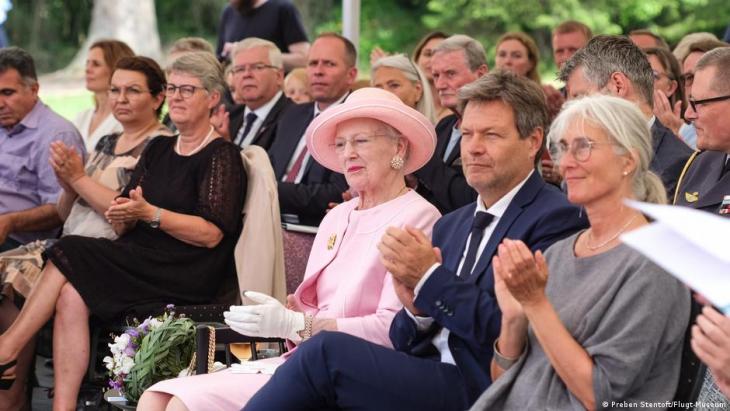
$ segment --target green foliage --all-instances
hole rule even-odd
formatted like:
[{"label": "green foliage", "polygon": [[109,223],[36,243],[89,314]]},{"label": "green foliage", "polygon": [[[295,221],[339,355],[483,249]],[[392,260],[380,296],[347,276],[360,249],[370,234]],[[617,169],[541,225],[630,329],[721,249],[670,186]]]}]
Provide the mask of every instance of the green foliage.
[{"label": "green foliage", "polygon": [[90,23],[93,0],[24,0],[13,2],[13,9],[9,12],[7,21],[5,25],[11,44],[25,48],[32,54],[39,72],[45,72],[64,67],[73,57],[84,40]]},{"label": "green foliage", "polygon": [[[665,37],[672,45],[688,32],[709,31],[721,36],[730,19],[730,8],[725,0],[430,0],[362,0],[361,5],[360,69],[368,70],[370,51],[377,45],[389,52],[402,52],[409,54],[420,37],[433,30],[468,34],[482,41],[491,57],[494,53],[495,40],[504,32],[515,30],[525,31],[535,37],[543,57],[543,71],[554,67],[550,57],[550,30],[560,22],[569,18],[585,22],[597,33],[619,34],[640,28],[648,28]],[[93,0],[15,0],[6,25],[12,43],[28,49],[34,56],[40,73],[64,67],[83,43],[90,23]],[[215,43],[219,16],[228,0],[156,0],[155,4],[161,40],[164,45],[184,36],[201,36]],[[342,0],[292,0],[300,10],[306,28],[311,37],[324,31],[341,31]]]},{"label": "green foliage", "polygon": [[177,377],[180,371],[188,367],[195,349],[195,325],[193,321],[187,318],[175,318],[171,316],[166,316],[162,325],[154,329],[144,337],[134,359],[135,364],[132,368],[125,383],[125,395],[129,401],[136,402],[142,394],[144,390],[159,381],[171,378]]},{"label": "green foliage", "polygon": [[206,38],[215,46],[217,39],[217,29],[223,8],[228,4],[228,0],[166,0],[162,1],[157,0],[155,4],[159,31],[162,44],[169,44],[182,37],[194,36]]},{"label": "green foliage", "polygon": [[421,18],[424,24],[431,29],[446,28],[451,31],[468,34],[482,41],[490,56],[494,55],[495,42],[501,34],[508,31],[523,31],[533,36],[541,50],[544,71],[554,66],[551,57],[550,30],[563,20],[574,19],[588,24],[596,34],[623,34],[635,29],[647,28],[661,35],[671,44],[675,44],[686,34],[698,31],[710,31],[721,37],[730,19],[730,8],[725,0],[505,0],[497,2],[492,0],[429,0],[427,12]]}]

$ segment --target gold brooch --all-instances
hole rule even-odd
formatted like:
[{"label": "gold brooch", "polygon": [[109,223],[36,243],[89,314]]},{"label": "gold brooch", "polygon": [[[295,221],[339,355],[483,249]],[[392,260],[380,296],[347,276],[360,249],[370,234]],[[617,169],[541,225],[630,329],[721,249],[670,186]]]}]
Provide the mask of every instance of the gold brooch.
[{"label": "gold brooch", "polygon": [[329,237],[327,245],[327,250],[332,250],[334,247],[336,241],[337,235],[335,234],[333,234]]},{"label": "gold brooch", "polygon": [[690,192],[685,192],[685,198],[686,202],[691,203],[698,201],[698,192],[688,193]]}]

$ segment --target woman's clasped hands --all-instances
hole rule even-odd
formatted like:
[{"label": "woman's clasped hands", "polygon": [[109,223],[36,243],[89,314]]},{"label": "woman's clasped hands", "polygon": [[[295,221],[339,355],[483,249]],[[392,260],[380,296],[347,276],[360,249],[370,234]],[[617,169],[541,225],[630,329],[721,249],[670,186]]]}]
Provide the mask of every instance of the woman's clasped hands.
[{"label": "woman's clasped hands", "polygon": [[254,337],[283,338],[295,341],[303,339],[299,334],[305,327],[305,318],[303,313],[289,309],[276,299],[265,294],[247,290],[243,295],[255,303],[254,305],[231,306],[229,311],[224,312],[225,322],[232,329],[240,334]]},{"label": "woman's clasped hands", "polygon": [[136,188],[129,191],[129,197],[124,197],[120,196],[113,199],[110,206],[105,213],[105,217],[118,233],[124,232],[133,226],[138,220],[147,221],[151,221],[154,217],[156,207],[148,203],[143,196],[142,187],[138,186]]},{"label": "woman's clasped hands", "polygon": [[81,178],[86,176],[84,168],[83,159],[75,149],[66,145],[61,141],[55,141],[50,144],[50,151],[49,162],[55,173],[59,184],[67,192],[73,193],[72,183]]}]

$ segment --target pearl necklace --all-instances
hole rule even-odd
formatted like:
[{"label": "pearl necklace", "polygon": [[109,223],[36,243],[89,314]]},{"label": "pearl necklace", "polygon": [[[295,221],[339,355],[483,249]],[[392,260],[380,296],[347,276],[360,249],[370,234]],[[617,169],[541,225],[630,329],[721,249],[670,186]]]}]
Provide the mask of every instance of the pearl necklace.
[{"label": "pearl necklace", "polygon": [[607,240],[600,244],[592,247],[589,243],[593,238],[592,234],[592,230],[588,230],[588,238],[586,242],[586,247],[592,251],[595,251],[605,246],[609,243],[614,240],[622,233],[626,230],[636,217],[635,214],[617,233]]},{"label": "pearl necklace", "polygon": [[194,154],[203,148],[208,142],[210,138],[214,133],[214,129],[211,125],[210,130],[206,136],[200,144],[191,151],[184,155],[181,151],[181,136],[178,136],[178,141],[177,139],[175,150],[179,155],[184,156],[190,156]]}]

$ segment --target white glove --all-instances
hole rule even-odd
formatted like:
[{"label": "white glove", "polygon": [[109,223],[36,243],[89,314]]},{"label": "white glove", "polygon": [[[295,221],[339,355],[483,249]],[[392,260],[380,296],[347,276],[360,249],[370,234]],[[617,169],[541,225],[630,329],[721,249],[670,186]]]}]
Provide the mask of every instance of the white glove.
[{"label": "white glove", "polygon": [[297,333],[305,328],[305,319],[303,313],[290,310],[284,307],[279,301],[274,298],[258,292],[246,291],[244,296],[257,303],[257,305],[239,306],[231,306],[229,311],[224,312],[225,322],[235,331],[241,334],[254,337],[281,338],[298,341],[303,338]]}]

